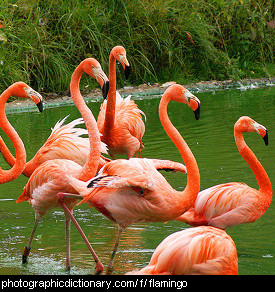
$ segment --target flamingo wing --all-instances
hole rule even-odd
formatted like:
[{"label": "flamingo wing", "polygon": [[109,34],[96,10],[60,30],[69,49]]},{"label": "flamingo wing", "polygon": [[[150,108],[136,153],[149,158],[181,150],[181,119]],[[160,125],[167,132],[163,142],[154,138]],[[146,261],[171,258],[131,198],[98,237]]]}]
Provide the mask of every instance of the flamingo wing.
[{"label": "flamingo wing", "polygon": [[[68,116],[61,120],[57,122],[53,129],[51,134],[43,146],[39,150],[32,160],[39,161],[39,165],[40,164],[48,160],[55,159],[67,159],[72,160],[79,164],[83,166],[87,159],[89,151],[89,139],[81,136],[88,135],[87,130],[76,126],[84,124],[84,122],[82,118],[75,119],[75,120],[65,125],[63,124]],[[101,152],[107,154],[107,148],[105,144],[101,142]]]},{"label": "flamingo wing", "polygon": [[186,166],[181,163],[168,160],[156,159],[151,159],[153,163],[155,168],[158,170],[162,170],[176,172],[178,172],[185,173],[186,175],[187,171]]},{"label": "flamingo wing", "polygon": [[117,96],[117,100],[118,104],[116,108],[116,118],[121,121],[124,125],[124,127],[127,126],[129,131],[131,135],[135,137],[140,141],[141,141],[145,131],[145,127],[144,123],[142,119],[142,114],[144,117],[146,122],[146,116],[144,112],[138,108],[134,101],[130,99],[132,95],[130,95],[124,99],[122,97],[118,98]]},{"label": "flamingo wing", "polygon": [[139,271],[128,273],[132,274],[182,275],[191,274],[238,274],[238,262],[236,248],[234,243],[230,236],[223,231],[213,227],[208,227],[202,226],[195,228],[191,228],[173,233],[164,239],[158,246],[154,252],[148,265]]},{"label": "flamingo wing", "polygon": [[[68,182],[68,178],[69,174],[73,174],[72,175],[81,169],[80,165],[70,160],[56,159],[47,161],[35,169],[29,180],[24,188],[23,193],[19,197],[16,202],[19,203],[29,200],[35,210],[43,216],[46,212],[52,208],[59,206],[58,199],[56,195],[58,192],[75,193],[75,191]],[[71,202],[74,200],[68,199],[66,203]],[[76,204],[76,199],[73,203]]]},{"label": "flamingo wing", "polygon": [[221,184],[204,190],[199,193],[195,202],[194,206],[176,220],[182,221],[194,226],[201,225],[210,225],[224,229],[230,226],[254,221],[255,207],[256,209],[258,198],[258,191],[250,187],[243,183],[238,183],[235,182],[231,183]]},{"label": "flamingo wing", "polygon": [[145,164],[148,168],[147,160],[133,158],[129,160],[121,159],[112,161],[102,168],[98,176],[95,177],[89,181],[88,187],[98,187],[119,188],[129,186],[144,188],[148,188],[152,187],[153,183],[147,173],[148,171],[144,166]]},{"label": "flamingo wing", "polygon": [[146,121],[146,116],[137,106],[133,100],[131,100],[129,96],[123,99],[117,91],[116,94],[116,98],[115,117],[114,126],[111,132],[105,133],[104,125],[107,105],[106,99],[101,106],[100,112],[98,116],[97,122],[99,130],[103,135],[102,140],[108,143],[109,153],[113,158],[117,154],[127,154],[128,158],[132,157],[136,151],[140,151],[143,147],[142,140],[145,130],[145,126],[142,117],[144,115]]}]

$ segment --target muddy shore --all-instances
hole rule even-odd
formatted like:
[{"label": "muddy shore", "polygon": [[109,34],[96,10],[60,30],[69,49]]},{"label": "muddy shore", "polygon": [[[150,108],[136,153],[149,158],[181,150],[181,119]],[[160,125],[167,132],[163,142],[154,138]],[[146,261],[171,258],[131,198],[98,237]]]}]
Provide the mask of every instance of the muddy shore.
[{"label": "muddy shore", "polygon": [[[213,81],[203,81],[191,84],[184,85],[186,88],[192,92],[207,91],[211,91],[229,89],[236,89],[245,90],[259,87],[264,86],[275,86],[275,76],[270,78],[244,79],[236,82],[231,80],[221,81],[211,80]],[[141,98],[145,96],[162,94],[168,86],[177,82],[172,81],[162,84],[142,84],[138,86],[126,86],[122,88],[118,89],[119,93],[123,96],[128,96],[130,93],[135,98]],[[55,93],[42,94],[44,103],[45,107],[61,105],[61,104],[72,103],[71,97],[68,95],[59,95]],[[26,107],[32,107],[33,103],[27,99],[17,99],[6,104],[6,109],[14,110]],[[82,92],[84,98],[89,100],[98,101],[102,100],[102,94],[100,89],[90,90],[86,87]]]}]

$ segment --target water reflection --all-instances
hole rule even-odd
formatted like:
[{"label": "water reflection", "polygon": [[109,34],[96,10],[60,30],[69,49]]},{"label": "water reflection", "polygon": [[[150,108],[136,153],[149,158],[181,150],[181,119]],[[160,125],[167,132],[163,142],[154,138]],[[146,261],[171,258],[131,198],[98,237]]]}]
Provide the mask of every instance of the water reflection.
[{"label": "water reflection", "polygon": [[[269,133],[269,147],[265,146],[261,138],[255,133],[245,134],[245,140],[262,163],[274,186],[274,147],[275,143],[274,102],[274,88],[267,88],[242,91],[234,90],[195,93],[201,101],[201,119],[196,121],[192,112],[186,106],[173,103],[169,105],[168,112],[171,119],[189,145],[197,160],[201,175],[201,189],[217,184],[232,181],[242,181],[257,189],[257,182],[252,172],[237,151],[233,135],[233,125],[241,115],[248,115],[266,127]],[[66,249],[63,210],[55,209],[44,217],[38,227],[28,263],[25,267],[21,263],[21,254],[31,233],[34,221],[34,211],[28,203],[17,205],[15,201],[22,191],[27,179],[21,175],[17,180],[0,186],[0,274],[65,274]],[[275,229],[272,219],[275,215],[274,201],[263,217],[254,223],[232,227],[226,230],[234,240],[238,250],[240,274],[274,274],[275,266]],[[180,222],[173,221],[166,223],[137,223],[125,230],[115,262],[115,274],[122,274],[133,269],[142,267],[148,263],[154,249],[168,235],[188,226]],[[28,160],[32,158],[42,144],[48,137],[52,128],[57,121],[70,113],[69,121],[79,117],[79,113],[73,105],[45,109],[43,115],[36,112],[13,113],[8,115],[10,121],[21,137],[26,147]],[[142,153],[143,157],[169,159],[182,162],[181,156],[162,128],[158,118],[158,110],[159,98],[137,100],[138,106],[147,114],[146,130],[144,140],[145,148]],[[74,214],[104,264],[109,260],[117,233],[116,225],[94,210],[82,205],[75,208]],[[80,236],[72,224],[71,233],[71,260],[72,268],[69,274],[90,274],[94,269],[92,258]],[[186,175],[162,172],[174,188],[181,190],[186,186]],[[91,102],[88,104],[96,117],[99,111],[100,102]],[[9,168],[0,156],[0,167]],[[13,149],[12,144],[3,136],[9,147]]]}]

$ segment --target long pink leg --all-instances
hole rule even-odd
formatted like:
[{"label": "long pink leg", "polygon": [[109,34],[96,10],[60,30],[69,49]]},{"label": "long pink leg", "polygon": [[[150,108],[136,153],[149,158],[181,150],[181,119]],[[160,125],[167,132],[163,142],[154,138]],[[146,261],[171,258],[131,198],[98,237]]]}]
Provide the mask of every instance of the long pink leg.
[{"label": "long pink leg", "polygon": [[30,237],[27,245],[24,249],[24,251],[22,257],[22,262],[23,264],[27,263],[27,259],[30,252],[31,246],[31,244],[33,240],[36,229],[39,222],[39,219],[35,219],[35,223]]},{"label": "long pink leg", "polygon": [[[64,212],[66,217],[66,270],[69,271],[70,269],[70,231],[71,223],[70,225],[71,220],[69,216],[68,216],[66,212]],[[72,213],[72,212],[70,209],[69,211]]]},{"label": "long pink leg", "polygon": [[96,263],[95,274],[101,274],[103,271],[104,267],[102,263],[100,261],[94,250],[90,244],[86,236],[82,230],[78,223],[69,209],[64,202],[64,197],[66,197],[66,194],[59,193],[58,196],[58,201],[66,213],[70,218],[74,224],[85,242],[93,257]]},{"label": "long pink leg", "polygon": [[124,230],[125,229],[120,226],[118,226],[118,233],[117,237],[112,254],[108,265],[106,271],[105,275],[111,275],[113,270],[114,259],[116,254],[121,237]]}]

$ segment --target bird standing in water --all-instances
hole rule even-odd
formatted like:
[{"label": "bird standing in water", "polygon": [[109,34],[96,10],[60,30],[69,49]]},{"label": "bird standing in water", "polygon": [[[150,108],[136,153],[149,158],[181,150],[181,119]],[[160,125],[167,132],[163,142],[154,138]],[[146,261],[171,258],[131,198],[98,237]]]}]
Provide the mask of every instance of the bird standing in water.
[{"label": "bird standing in water", "polygon": [[[86,183],[75,178],[71,177],[69,179],[73,188],[84,198],[82,202],[86,202],[111,220],[117,222],[119,231],[110,261],[106,271],[107,275],[111,273],[113,269],[113,262],[122,233],[126,227],[135,222],[164,222],[176,219],[184,210],[188,210],[193,204],[199,191],[200,185],[200,179],[199,170],[195,159],[190,149],[180,134],[170,121],[167,112],[168,103],[172,100],[181,103],[187,104],[195,113],[196,120],[199,118],[200,105],[200,101],[186,89],[182,85],[174,84],[166,90],[161,99],[159,107],[159,116],[163,127],[178,149],[187,168],[187,184],[185,189],[181,192],[174,189],[156,169],[155,164],[156,159],[136,158],[132,158],[128,160],[122,159],[114,160],[106,164],[95,178]],[[62,198],[62,194],[58,195]]]},{"label": "bird standing in water", "polygon": [[17,200],[18,203],[28,200],[30,201],[35,211],[35,224],[28,243],[24,251],[23,258],[23,262],[26,262],[37,225],[41,219],[47,212],[53,208],[62,206],[65,211],[66,219],[67,249],[67,259],[66,268],[70,269],[70,219],[72,219],[87,245],[93,256],[96,263],[96,267],[95,271],[100,274],[103,270],[103,266],[85,236],[78,227],[77,223],[72,215],[72,210],[77,203],[77,199],[70,198],[66,199],[60,204],[57,195],[60,192],[65,192],[77,194],[76,190],[72,188],[67,177],[75,177],[81,180],[86,181],[96,175],[98,169],[100,158],[100,137],[95,118],[83,99],[80,93],[79,84],[81,76],[85,72],[97,80],[102,79],[100,83],[102,87],[106,85],[107,78],[101,68],[100,64],[94,58],[87,58],[78,65],[73,74],[70,85],[72,99],[82,116],[88,131],[90,145],[89,156],[83,167],[71,160],[61,159],[50,160],[45,162],[35,169],[26,185],[22,194]]},{"label": "bird standing in water", "polygon": [[127,155],[127,158],[131,158],[137,152],[143,148],[142,138],[145,131],[145,126],[141,114],[145,115],[137,106],[133,100],[130,100],[130,96],[124,99],[120,95],[116,90],[116,61],[121,63],[125,71],[126,79],[129,74],[129,63],[126,57],[126,50],[121,46],[116,46],[111,51],[109,61],[109,89],[107,99],[103,102],[97,121],[99,132],[102,134],[101,139],[107,146],[111,157],[115,159],[117,154]]}]

